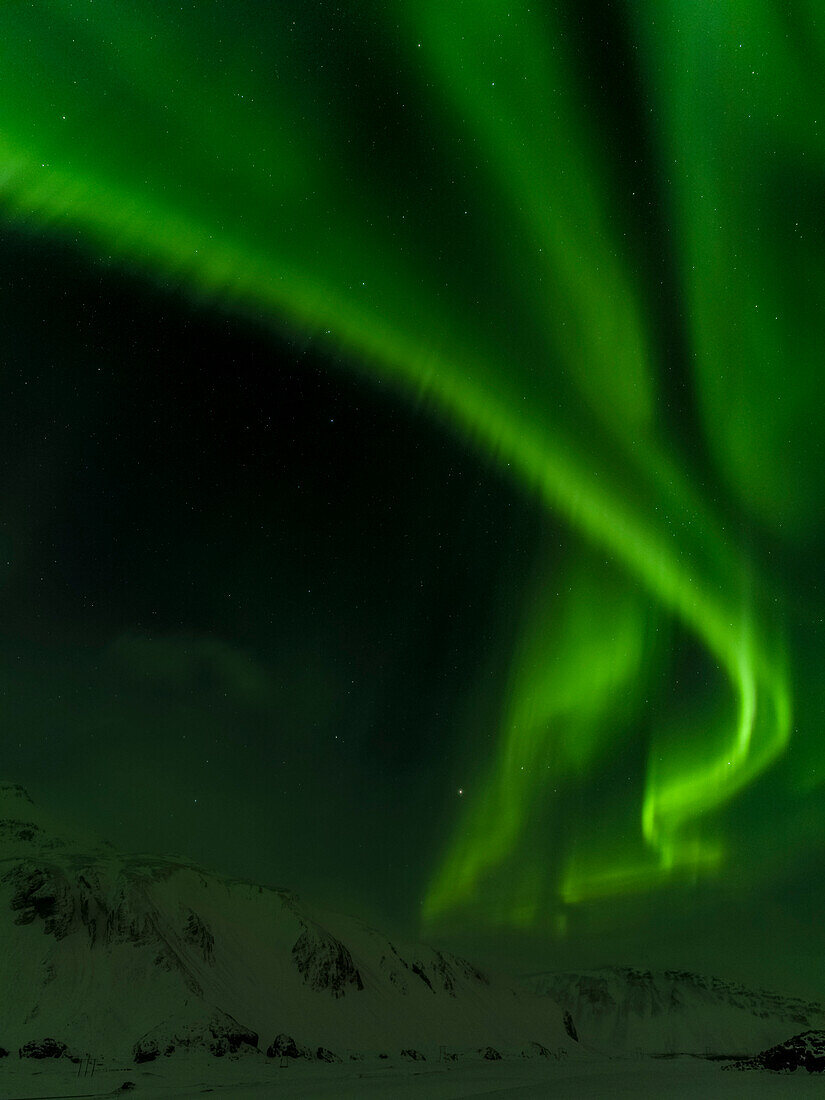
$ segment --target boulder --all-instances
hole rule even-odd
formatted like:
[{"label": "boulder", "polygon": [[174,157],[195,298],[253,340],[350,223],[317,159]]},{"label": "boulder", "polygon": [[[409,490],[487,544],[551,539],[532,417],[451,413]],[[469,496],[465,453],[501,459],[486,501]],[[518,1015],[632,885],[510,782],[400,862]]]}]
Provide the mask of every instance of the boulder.
[{"label": "boulder", "polygon": [[417,1050],[410,1048],[401,1050],[401,1057],[411,1061],[422,1061],[426,1060],[424,1054]]},{"label": "boulder", "polygon": [[341,1063],[342,1059],[331,1051],[322,1047],[318,1047],[315,1054],[316,1060],[323,1061],[329,1063]]},{"label": "boulder", "polygon": [[48,1037],[41,1040],[32,1040],[23,1045],[19,1050],[20,1057],[36,1059],[57,1058],[70,1055],[66,1044]]},{"label": "boulder", "polygon": [[296,1059],[308,1056],[305,1051],[298,1047],[294,1039],[289,1035],[285,1033],[279,1033],[267,1049],[266,1053],[269,1058],[283,1057]]}]

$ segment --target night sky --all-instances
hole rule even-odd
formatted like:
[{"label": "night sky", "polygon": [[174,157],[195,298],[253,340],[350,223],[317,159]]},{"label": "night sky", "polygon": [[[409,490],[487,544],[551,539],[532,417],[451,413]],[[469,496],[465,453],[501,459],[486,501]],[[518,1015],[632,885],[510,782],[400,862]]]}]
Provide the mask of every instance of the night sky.
[{"label": "night sky", "polygon": [[125,849],[181,855],[227,874],[284,886],[397,931],[518,970],[612,964],[685,967],[822,997],[825,983],[825,739],[822,363],[825,359],[825,43],[814,0],[664,0],[659,5],[487,0],[384,0],[364,3],[23,0],[4,6],[0,39],[0,455],[0,702],[4,777]]}]

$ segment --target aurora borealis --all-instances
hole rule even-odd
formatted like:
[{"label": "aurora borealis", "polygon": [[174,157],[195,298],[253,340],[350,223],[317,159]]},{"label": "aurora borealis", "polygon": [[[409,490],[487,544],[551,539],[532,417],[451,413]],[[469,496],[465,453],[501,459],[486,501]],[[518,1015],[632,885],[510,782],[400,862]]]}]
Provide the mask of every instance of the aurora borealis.
[{"label": "aurora borealis", "polygon": [[331,4],[57,0],[5,7],[0,45],[0,208],[4,229],[5,443],[3,700],[8,775],[62,801],[119,842],[180,848],[237,874],[286,876],[352,906],[372,907],[431,936],[524,936],[553,950],[616,951],[663,923],[688,926],[727,934],[743,910],[770,911],[803,942],[823,878],[822,406],[825,132],[819,80],[824,44],[813,2],[699,2],[554,4],[474,0]]}]

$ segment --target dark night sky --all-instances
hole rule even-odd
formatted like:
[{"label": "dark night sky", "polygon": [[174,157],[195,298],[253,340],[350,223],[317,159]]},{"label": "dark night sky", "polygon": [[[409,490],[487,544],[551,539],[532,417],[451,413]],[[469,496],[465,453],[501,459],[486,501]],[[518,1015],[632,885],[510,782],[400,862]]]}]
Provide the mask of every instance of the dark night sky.
[{"label": "dark night sky", "polygon": [[225,873],[295,888],[317,900],[518,969],[621,963],[696,968],[805,993],[821,993],[825,751],[821,366],[825,145],[813,0],[789,11],[772,0],[662,4],[655,21],[632,3],[298,3],[63,3],[13,6],[0,49],[0,320],[4,339],[0,399],[2,624],[0,666],[4,776],[123,847],[183,855]]},{"label": "dark night sky", "polygon": [[448,800],[468,763],[495,731],[491,720],[476,745],[462,745],[454,730],[465,718],[467,687],[484,671],[494,691],[495,673],[485,667],[485,641],[502,627],[497,600],[517,589],[536,537],[538,516],[488,467],[433,420],[376,387],[355,383],[309,339],[290,342],[187,301],[173,287],[148,287],[44,239],[6,233],[4,312],[17,333],[1,416],[6,480],[5,530],[17,553],[4,612],[6,771],[28,777],[40,797],[70,812],[82,811],[114,843],[186,854],[231,873],[291,884],[335,898],[347,895],[406,920],[420,902]]}]

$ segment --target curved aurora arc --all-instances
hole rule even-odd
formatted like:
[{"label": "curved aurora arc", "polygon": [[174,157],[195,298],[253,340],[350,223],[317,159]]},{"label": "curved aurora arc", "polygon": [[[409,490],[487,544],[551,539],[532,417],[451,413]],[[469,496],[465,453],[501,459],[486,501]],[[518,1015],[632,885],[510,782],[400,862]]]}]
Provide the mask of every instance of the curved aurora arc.
[{"label": "curved aurora arc", "polygon": [[[436,923],[465,908],[495,923],[532,926],[551,910],[720,870],[727,848],[714,816],[781,756],[791,733],[791,694],[775,594],[668,435],[658,358],[644,308],[644,286],[628,254],[613,167],[595,139],[561,30],[520,2],[386,4],[384,25],[368,29],[396,53],[420,118],[407,124],[406,104],[394,104],[390,118],[430,134],[446,181],[463,180],[473,200],[433,192],[418,178],[356,152],[336,113],[331,43],[300,37],[301,10],[283,7],[281,32],[256,51],[225,9],[180,17],[159,1],[139,7],[63,0],[44,14],[19,6],[6,14],[0,69],[0,185],[5,218],[73,239],[92,251],[288,330],[314,334],[362,372],[394,382],[407,397],[426,402],[568,528],[580,562],[559,579],[557,568],[537,569],[511,665],[497,746],[464,799],[425,899],[424,919]],[[722,42],[739,66],[743,22],[719,26],[714,4],[667,1],[651,26],[637,18],[644,67],[658,74],[660,156],[678,162],[665,197],[678,239],[698,402],[720,478],[738,507],[798,530],[814,505],[803,489],[762,479],[790,425],[750,417],[748,369],[757,356],[756,385],[762,385],[804,320],[792,313],[743,208],[733,209],[738,180],[725,149],[729,130],[737,132],[736,159],[760,167],[776,142],[799,143],[799,113],[773,107],[788,42],[764,59],[757,91],[722,65],[714,84],[705,59]],[[555,873],[522,857],[519,847],[543,803],[609,753],[614,738],[641,724],[656,631],[678,622],[721,673],[718,691],[689,714],[655,714],[643,795],[613,852],[594,837],[573,837]],[[773,5],[750,0],[748,52],[773,33]],[[793,411],[809,401],[805,379],[789,369]],[[471,278],[481,241],[490,266],[480,290]],[[760,443],[754,466],[744,460],[749,430]],[[769,121],[742,133],[737,112]],[[746,271],[725,265],[737,252],[752,255]],[[690,102],[701,70],[704,114]],[[752,308],[754,270],[759,273],[762,311]],[[717,359],[723,346],[728,367],[721,382]],[[821,138],[810,151],[823,162]]]}]

